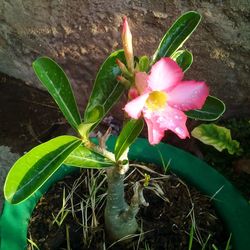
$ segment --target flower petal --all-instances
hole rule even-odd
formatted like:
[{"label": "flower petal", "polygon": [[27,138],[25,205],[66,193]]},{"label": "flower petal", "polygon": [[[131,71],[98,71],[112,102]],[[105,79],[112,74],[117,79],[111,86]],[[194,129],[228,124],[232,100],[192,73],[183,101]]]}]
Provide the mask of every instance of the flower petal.
[{"label": "flower petal", "polygon": [[160,124],[155,123],[153,119],[149,119],[145,117],[144,116],[148,129],[148,139],[150,144],[153,145],[160,143],[161,140],[164,136],[164,132],[165,130],[160,128],[159,125]]},{"label": "flower petal", "polygon": [[124,109],[128,114],[131,118],[138,119],[140,117],[141,113],[142,110],[145,104],[147,97],[148,99],[148,94],[144,94],[136,98],[129,102],[125,105]]},{"label": "flower petal", "polygon": [[148,85],[147,80],[148,76],[147,73],[143,72],[139,72],[135,74],[135,85],[138,90],[140,94],[144,93],[144,92],[146,89]]},{"label": "flower petal", "polygon": [[176,62],[171,59],[166,57],[159,60],[158,62],[153,65],[149,76],[148,77],[148,86],[153,90],[167,90],[172,87],[176,84],[181,81],[183,77],[183,73],[181,69]]},{"label": "flower petal", "polygon": [[168,97],[167,101],[170,106],[178,109],[184,111],[196,109],[201,109],[209,93],[209,89],[205,83],[206,82],[187,81],[183,81],[177,85],[169,92],[168,93]]},{"label": "flower petal", "polygon": [[162,114],[157,114],[158,117],[157,117],[156,121],[159,125],[160,129],[168,130],[166,129],[168,129],[177,134],[179,138],[184,139],[187,137],[190,137],[186,125],[187,116],[181,111],[177,109],[172,108],[169,106],[167,106],[165,110],[160,113]]}]

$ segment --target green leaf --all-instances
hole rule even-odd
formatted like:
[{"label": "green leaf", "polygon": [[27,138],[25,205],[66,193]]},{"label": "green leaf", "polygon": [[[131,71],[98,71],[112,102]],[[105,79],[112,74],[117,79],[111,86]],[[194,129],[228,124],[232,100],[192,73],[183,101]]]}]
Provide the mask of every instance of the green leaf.
[{"label": "green leaf", "polygon": [[146,56],[142,56],[139,60],[139,71],[142,72],[147,72],[149,68],[149,58]]},{"label": "green leaf", "polygon": [[[84,118],[84,122],[89,123],[88,119],[93,109],[97,106],[103,106],[103,111],[102,118],[98,117],[95,122],[95,127],[99,122],[107,113],[110,109],[118,100],[121,96],[124,90],[125,90],[125,86],[124,86],[116,80],[117,76],[121,74],[121,71],[116,63],[116,59],[118,59],[124,63],[125,63],[125,58],[123,50],[118,50],[120,51],[113,52],[106,60],[102,65],[97,75],[94,85],[93,90],[89,99],[87,107],[85,111]],[[94,125],[92,128],[93,129]]]},{"label": "green leaf", "polygon": [[198,110],[193,110],[185,112],[188,117],[194,119],[206,121],[213,121],[218,119],[225,111],[225,105],[222,101],[217,98],[212,96],[208,96],[202,109]]},{"label": "green leaf", "polygon": [[197,127],[191,132],[192,136],[199,140],[205,144],[210,145],[214,147],[219,151],[221,152],[223,149],[227,149],[230,155],[231,154],[240,154],[242,150],[241,150],[239,142],[235,140],[232,140],[230,130],[224,127],[213,124],[203,124]]},{"label": "green leaf", "polygon": [[10,202],[15,204],[20,202],[26,199],[42,186],[45,181],[56,171],[72,151],[76,149],[81,143],[81,140],[75,137],[71,136],[60,136],[42,144],[34,148],[27,153],[18,160],[16,162],[8,173],[4,187],[4,191],[5,199]]},{"label": "green leaf", "polygon": [[195,30],[199,23],[201,19],[201,15],[198,13],[194,11],[190,11],[185,13],[175,21],[175,22],[170,28],[164,36],[159,45],[152,59],[151,65],[158,61],[160,58],[165,57],[170,57],[174,52],[180,48],[193,32]]},{"label": "green leaf", "polygon": [[102,155],[95,152],[87,148],[83,145],[81,145],[73,151],[65,161],[64,163],[70,165],[70,166],[74,166],[82,168],[93,168],[98,169],[105,168],[109,167],[114,166],[115,163],[110,160]]},{"label": "green leaf", "polygon": [[104,110],[103,111],[103,106],[98,105],[93,108],[93,109],[88,112],[88,114],[87,119],[86,117],[87,122],[84,122],[79,125],[78,130],[83,139],[88,139],[88,136],[91,129],[96,123],[100,121],[103,116]]},{"label": "green leaf", "polygon": [[47,57],[41,57],[33,62],[33,68],[37,76],[41,82],[45,87],[58,105],[60,109],[71,126],[76,130],[81,121],[80,115],[78,110],[74,96],[68,79],[62,68],[55,62],[51,59]]},{"label": "green leaf", "polygon": [[183,72],[186,72],[192,64],[193,60],[193,56],[192,53],[186,50],[179,50],[181,51],[177,51],[170,57],[175,61],[176,61],[178,65],[182,68]]},{"label": "green leaf", "polygon": [[127,149],[135,140],[143,129],[144,123],[142,119],[132,119],[126,123],[117,139],[115,146],[115,150],[114,151],[116,160],[119,160],[120,158]]}]

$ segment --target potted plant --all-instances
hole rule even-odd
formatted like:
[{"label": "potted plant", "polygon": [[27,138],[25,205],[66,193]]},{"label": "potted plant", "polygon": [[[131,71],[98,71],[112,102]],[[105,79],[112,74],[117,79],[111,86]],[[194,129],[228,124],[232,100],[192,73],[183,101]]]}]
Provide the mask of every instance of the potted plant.
[{"label": "potted plant", "polygon": [[[10,170],[6,179],[4,190],[6,201],[0,223],[1,250],[25,248],[25,239],[16,237],[16,242],[11,241],[10,230],[18,230],[26,238],[27,226],[27,221],[22,225],[13,221],[20,215],[20,209],[27,220],[37,201],[53,182],[62,176],[72,171],[73,167],[105,169],[108,180],[107,200],[105,210],[105,229],[110,239],[118,240],[137,231],[138,227],[136,216],[143,202],[143,187],[139,182],[134,190],[134,194],[129,204],[124,197],[124,179],[129,167],[129,161],[133,159],[162,165],[162,160],[159,156],[159,150],[164,161],[171,159],[171,169],[178,175],[184,178],[210,196],[216,195],[214,202],[217,209],[228,225],[236,249],[245,249],[249,242],[247,235],[249,231],[249,205],[227,180],[206,164],[193,156],[178,149],[160,142],[166,130],[170,130],[177,134],[179,138],[183,139],[190,136],[186,126],[187,117],[209,121],[217,119],[224,111],[224,104],[216,98],[209,95],[209,90],[205,82],[189,81],[182,81],[184,72],[192,65],[192,53],[182,48],[183,44],[196,28],[200,21],[201,17],[197,12],[192,11],[184,14],[178,19],[166,33],[152,58],[145,56],[138,58],[133,56],[132,38],[126,18],[124,17],[122,35],[123,49],[112,53],[102,65],[97,75],[83,118],[79,113],[71,87],[67,77],[61,68],[51,59],[47,57],[40,57],[32,64],[35,72],[40,80],[47,89],[78,136],[72,136],[66,135],[57,137],[34,148],[19,159]],[[126,122],[117,138],[110,136],[110,131],[97,139],[90,139],[90,133],[105,116],[126,89],[128,93],[128,101],[124,108],[126,115]],[[148,132],[148,141],[144,139],[137,139],[146,121]],[[14,224],[14,228],[10,229],[8,225]]]}]

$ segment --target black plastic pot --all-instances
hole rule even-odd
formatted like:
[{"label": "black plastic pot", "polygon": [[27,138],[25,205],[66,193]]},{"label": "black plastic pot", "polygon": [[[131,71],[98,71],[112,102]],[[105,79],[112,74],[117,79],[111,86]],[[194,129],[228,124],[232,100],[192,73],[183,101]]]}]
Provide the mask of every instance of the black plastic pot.
[{"label": "black plastic pot", "polygon": [[[129,154],[129,159],[147,163],[153,163],[162,167],[163,161],[167,163],[170,161],[170,170],[208,196],[213,198],[214,205],[218,213],[227,226],[229,232],[232,233],[232,243],[235,250],[250,250],[250,205],[238,191],[233,186],[228,180],[207,164],[199,159],[188,153],[172,146],[161,143],[154,147],[148,144],[147,139],[138,139],[131,148]],[[61,165],[59,170],[52,176],[50,180],[43,185],[34,195],[22,203],[17,205],[12,205],[5,201],[3,212],[0,218],[0,250],[18,250],[27,248],[27,230],[30,217],[33,210],[41,196],[45,193],[52,184],[73,171],[78,169]],[[113,150],[116,137],[111,137],[108,142],[108,146],[111,151]]]}]

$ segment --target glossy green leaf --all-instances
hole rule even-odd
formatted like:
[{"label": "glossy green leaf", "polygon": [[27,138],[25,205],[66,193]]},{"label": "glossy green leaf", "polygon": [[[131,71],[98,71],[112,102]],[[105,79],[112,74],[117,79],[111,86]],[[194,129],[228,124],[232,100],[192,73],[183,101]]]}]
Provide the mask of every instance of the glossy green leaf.
[{"label": "glossy green leaf", "polygon": [[45,87],[58,105],[60,109],[69,123],[73,128],[77,130],[78,125],[81,123],[81,119],[71,87],[68,79],[62,68],[55,62],[51,59],[47,57],[41,57],[33,62],[33,68],[37,76],[41,82]]},{"label": "glossy green leaf", "polygon": [[182,68],[183,72],[186,72],[192,64],[193,60],[193,56],[192,53],[186,50],[179,50],[181,51],[177,51],[170,57],[175,61],[176,61],[178,65]]},{"label": "glossy green leaf", "polygon": [[208,96],[202,109],[198,110],[193,110],[185,112],[188,117],[194,119],[206,121],[213,121],[219,118],[225,111],[225,105],[222,101],[217,98],[212,96]]},{"label": "glossy green leaf", "polygon": [[147,72],[149,69],[149,58],[146,56],[142,56],[139,60],[139,64],[138,62],[139,67],[139,71],[142,72]]},{"label": "glossy green leaf", "polygon": [[86,117],[87,122],[84,122],[79,125],[78,130],[83,139],[88,139],[88,136],[91,129],[96,123],[100,121],[103,116],[104,113],[103,106],[98,105],[93,108],[93,109],[88,112],[88,114],[87,119]]},{"label": "glossy green leaf", "polygon": [[184,13],[180,18],[177,19],[164,36],[160,43],[158,48],[153,56],[151,64],[153,64],[161,58],[164,57],[170,57],[174,52],[180,48],[193,32],[195,30],[199,23],[201,19],[201,15],[198,13],[194,11]]},{"label": "glossy green leaf", "polygon": [[[102,65],[97,75],[94,85],[93,90],[90,96],[87,107],[85,111],[84,118],[84,122],[88,123],[89,113],[97,106],[103,106],[103,118],[110,109],[118,100],[121,96],[124,90],[125,90],[125,86],[124,86],[116,80],[117,76],[121,74],[121,71],[116,63],[116,59],[118,59],[124,63],[125,63],[125,58],[123,50],[118,50],[120,51],[113,52],[106,60]],[[101,119],[98,117],[95,125],[97,125]]]},{"label": "glossy green leaf", "polygon": [[74,150],[81,144],[81,140],[75,137],[71,136],[60,136],[42,144],[34,148],[27,153],[18,160],[16,162],[8,173],[4,187],[4,191],[5,199],[10,202],[15,204],[20,202],[26,199],[42,186],[45,181],[56,171],[73,150]]},{"label": "glossy green leaf", "polygon": [[224,127],[213,124],[203,124],[197,127],[191,132],[192,136],[199,140],[205,144],[210,145],[214,147],[219,151],[221,152],[222,150],[227,149],[230,155],[231,154],[240,154],[241,150],[239,142],[231,138],[231,134],[230,130]]},{"label": "glossy green leaf", "polygon": [[70,165],[70,166],[74,166],[82,168],[93,168],[98,169],[110,167],[115,165],[113,164],[116,164],[109,159],[100,154],[97,153],[87,148],[83,145],[81,145],[73,151],[65,161],[64,163]]},{"label": "glossy green leaf", "polygon": [[115,150],[114,151],[116,160],[119,160],[122,155],[135,140],[143,129],[144,123],[142,119],[132,119],[126,123],[117,139],[115,146]]}]

